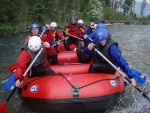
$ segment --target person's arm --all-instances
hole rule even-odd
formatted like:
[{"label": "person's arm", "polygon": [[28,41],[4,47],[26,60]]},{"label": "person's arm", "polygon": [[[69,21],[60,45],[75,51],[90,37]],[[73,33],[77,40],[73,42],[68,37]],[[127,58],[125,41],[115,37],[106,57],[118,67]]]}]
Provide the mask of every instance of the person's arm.
[{"label": "person's arm", "polygon": [[60,31],[58,29],[57,31],[57,35],[61,41],[62,40],[64,39],[64,38]]},{"label": "person's arm", "polygon": [[56,49],[47,42],[44,42],[43,45],[45,54],[49,55],[47,56],[52,56],[54,54],[55,50]]},{"label": "person's arm", "polygon": [[69,26],[66,26],[63,32],[63,34],[65,37],[68,36],[69,32],[70,31]]},{"label": "person's arm", "polygon": [[54,40],[51,30],[46,30],[47,39],[47,43],[48,41],[49,43],[54,41]]},{"label": "person's arm", "polygon": [[[91,32],[93,33],[89,34],[89,37],[88,35],[86,39],[85,37],[84,43],[85,41],[85,45],[89,45],[89,44],[94,42],[94,44],[96,44],[94,39],[95,35],[95,32]],[[89,40],[92,39],[94,41]],[[88,39],[89,38],[91,39]]]},{"label": "person's arm", "polygon": [[47,36],[46,34],[42,34],[41,39],[43,42],[49,42],[50,41]]},{"label": "person's arm", "polygon": [[94,46],[93,43],[91,43],[84,49],[84,53],[85,55],[90,57],[94,55],[94,48],[93,50]]},{"label": "person's arm", "polygon": [[87,35],[91,34],[92,32],[91,28],[89,27],[88,27],[84,30],[84,34]]},{"label": "person's arm", "polygon": [[128,67],[128,62],[126,61],[124,57],[122,57],[121,52],[121,51],[116,45],[112,45],[109,50],[111,55],[115,60],[116,61],[115,64],[119,66],[122,70],[123,72],[127,74],[127,75],[130,79],[134,77],[134,75],[129,66]]},{"label": "person's arm", "polygon": [[15,86],[18,86],[20,85],[20,80],[18,79],[21,79],[23,75],[27,68],[27,66],[31,58],[29,54],[26,50],[23,50],[20,54],[17,62],[18,64],[17,71],[16,72],[15,81],[17,82],[18,81],[19,82],[18,85]]}]

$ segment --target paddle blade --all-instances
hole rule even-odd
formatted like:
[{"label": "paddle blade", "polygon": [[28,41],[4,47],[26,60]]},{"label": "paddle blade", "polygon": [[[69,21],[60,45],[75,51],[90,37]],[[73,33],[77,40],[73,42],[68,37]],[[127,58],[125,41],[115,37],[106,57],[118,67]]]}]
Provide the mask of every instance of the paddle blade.
[{"label": "paddle blade", "polygon": [[9,66],[8,70],[12,73],[14,73],[15,72],[18,65],[16,62],[15,64],[13,64],[10,66]]},{"label": "paddle blade", "polygon": [[134,78],[136,81],[137,82],[140,84],[144,84],[146,81],[146,77],[140,72],[135,69],[131,69],[134,75]]},{"label": "paddle blade", "polygon": [[6,113],[7,109],[6,111],[7,105],[7,101],[6,101],[1,104],[0,105],[0,113]]},{"label": "paddle blade", "polygon": [[13,88],[14,86],[15,88],[15,82],[14,78],[16,74],[17,73],[13,73],[10,77],[6,82],[4,85],[3,89],[6,91],[7,91]]}]

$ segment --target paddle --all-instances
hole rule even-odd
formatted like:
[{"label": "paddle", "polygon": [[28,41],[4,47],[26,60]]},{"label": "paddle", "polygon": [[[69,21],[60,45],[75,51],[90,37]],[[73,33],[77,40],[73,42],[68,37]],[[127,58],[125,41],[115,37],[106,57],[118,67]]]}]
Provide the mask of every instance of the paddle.
[{"label": "paddle", "polygon": [[82,40],[83,40],[83,39],[73,35],[69,34],[68,35],[70,36],[77,39]]},{"label": "paddle", "polygon": [[14,78],[16,74],[17,73],[13,73],[5,83],[3,87],[4,91],[7,91],[11,89],[11,90],[14,89],[15,85],[15,81]]},{"label": "paddle", "polygon": [[[15,87],[10,94],[6,100],[6,101],[1,104],[0,105],[0,113],[6,113],[7,109],[6,111],[7,104],[10,99],[16,90],[17,88],[15,85]],[[22,77],[20,81],[22,81],[32,66],[39,56],[43,50],[43,49],[42,47],[34,59],[25,72]]]}]

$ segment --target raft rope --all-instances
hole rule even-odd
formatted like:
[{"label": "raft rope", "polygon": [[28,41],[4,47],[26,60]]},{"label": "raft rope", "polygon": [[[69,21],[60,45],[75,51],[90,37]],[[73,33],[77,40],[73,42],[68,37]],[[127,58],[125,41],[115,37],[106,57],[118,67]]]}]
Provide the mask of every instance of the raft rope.
[{"label": "raft rope", "polygon": [[[78,88],[73,85],[66,77],[61,74],[63,73],[59,73],[56,75],[59,75],[63,77],[70,85],[71,87],[75,89],[79,89],[89,86],[98,82],[104,81],[107,80],[116,80],[117,78],[117,80],[121,77],[119,76],[114,77],[116,78],[112,78],[100,79],[95,81],[87,84],[83,86],[79,87]],[[120,81],[119,80],[119,82],[120,82]]]},{"label": "raft rope", "polygon": [[[76,87],[64,76],[63,75],[63,74],[59,72],[58,74],[55,74],[61,76],[62,77],[69,83],[72,88],[77,89],[81,89],[96,83],[99,82],[109,80],[118,80],[120,82],[119,80],[120,76],[116,76],[115,78],[110,78],[100,79],[95,81],[82,86],[77,88],[78,87]],[[37,80],[48,76],[43,76],[38,78],[37,78],[30,81],[25,84],[22,88],[23,90],[23,88],[26,89],[30,83]]]}]

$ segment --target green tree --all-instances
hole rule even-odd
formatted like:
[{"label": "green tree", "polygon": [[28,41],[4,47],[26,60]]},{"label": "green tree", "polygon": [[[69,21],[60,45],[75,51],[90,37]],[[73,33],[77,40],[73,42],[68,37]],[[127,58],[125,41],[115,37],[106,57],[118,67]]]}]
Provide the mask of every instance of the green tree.
[{"label": "green tree", "polygon": [[109,0],[101,0],[101,2],[104,8],[105,7],[109,7],[110,9],[111,5],[111,1]]},{"label": "green tree", "polygon": [[88,9],[86,10],[87,14],[87,18],[91,21],[98,21],[103,19],[103,9],[101,1],[97,0],[90,0],[87,6]]},{"label": "green tree", "polygon": [[146,0],[143,0],[142,4],[141,5],[141,16],[143,17],[144,10],[145,8],[147,3]]},{"label": "green tree", "polygon": [[125,0],[123,6],[122,4],[123,13],[126,15],[128,15],[132,5],[134,1],[135,0]]},{"label": "green tree", "polygon": [[21,8],[20,6],[21,2],[17,0],[15,0],[12,2],[9,1],[11,0],[1,0],[0,3],[0,23],[4,23],[2,22],[6,23],[10,23],[12,24],[16,22],[17,22],[17,18],[16,18]]},{"label": "green tree", "polygon": [[29,13],[30,17],[31,23],[35,22],[40,23],[45,23],[45,15],[44,17],[46,10],[46,9],[44,5],[46,5],[41,2],[43,1],[40,1],[35,4],[33,5],[35,6],[30,7],[28,15]]}]

